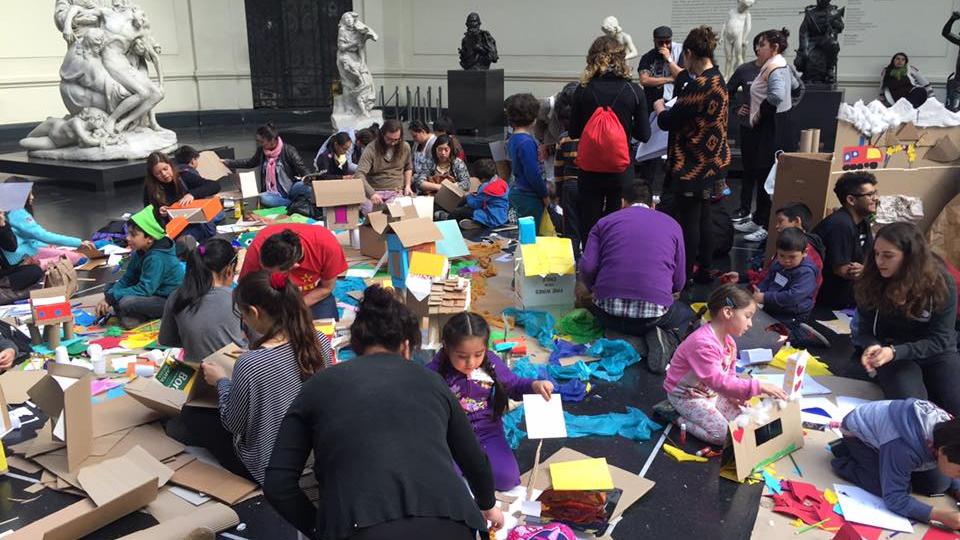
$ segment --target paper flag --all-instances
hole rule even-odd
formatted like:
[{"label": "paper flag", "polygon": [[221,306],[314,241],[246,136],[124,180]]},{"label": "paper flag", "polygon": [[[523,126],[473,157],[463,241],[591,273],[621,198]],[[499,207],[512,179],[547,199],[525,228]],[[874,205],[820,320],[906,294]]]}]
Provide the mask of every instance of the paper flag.
[{"label": "paper flag", "polygon": [[574,274],[575,266],[571,240],[567,238],[555,237],[537,237],[535,244],[524,244],[520,246],[526,276],[544,276],[553,274],[562,275]]},{"label": "paper flag", "polygon": [[446,276],[448,261],[445,256],[425,252],[415,251],[411,253],[408,274],[412,274],[434,278],[441,278]]},{"label": "paper flag", "polygon": [[549,464],[553,490],[612,490],[614,486],[607,462],[605,458],[596,458]]}]

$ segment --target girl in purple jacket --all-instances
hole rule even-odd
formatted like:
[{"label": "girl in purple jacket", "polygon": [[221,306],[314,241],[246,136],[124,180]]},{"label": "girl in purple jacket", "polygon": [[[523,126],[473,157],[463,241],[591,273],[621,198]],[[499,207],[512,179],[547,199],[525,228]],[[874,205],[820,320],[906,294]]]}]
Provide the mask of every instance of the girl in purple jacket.
[{"label": "girl in purple jacket", "polygon": [[508,406],[508,399],[521,400],[523,394],[537,393],[549,401],[554,387],[550,381],[520,378],[513,373],[498,355],[487,349],[490,336],[489,326],[481,316],[470,312],[464,312],[453,316],[445,325],[442,332],[443,347],[428,366],[442,376],[457,398],[472,424],[476,435],[490,462],[494,475],[496,491],[507,491],[519,485],[519,470],[518,465],[506,439],[501,418]]}]

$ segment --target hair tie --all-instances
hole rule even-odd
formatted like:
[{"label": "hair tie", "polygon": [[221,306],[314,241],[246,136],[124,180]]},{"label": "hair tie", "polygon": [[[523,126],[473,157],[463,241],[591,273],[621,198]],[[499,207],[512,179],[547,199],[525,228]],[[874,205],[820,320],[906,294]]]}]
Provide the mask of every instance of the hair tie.
[{"label": "hair tie", "polygon": [[198,246],[197,250],[201,257],[205,256],[206,252],[206,248],[205,245],[202,244]]},{"label": "hair tie", "polygon": [[281,272],[275,272],[270,275],[270,286],[275,290],[279,291],[283,290],[286,285],[287,281],[287,275]]}]

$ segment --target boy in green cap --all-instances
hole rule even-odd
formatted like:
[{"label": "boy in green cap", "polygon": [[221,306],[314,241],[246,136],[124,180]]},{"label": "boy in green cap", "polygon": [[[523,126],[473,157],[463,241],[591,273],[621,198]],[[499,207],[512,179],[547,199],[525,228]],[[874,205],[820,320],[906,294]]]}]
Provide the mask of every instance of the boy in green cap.
[{"label": "boy in green cap", "polygon": [[134,214],[127,223],[127,243],[132,253],[123,276],[105,290],[105,299],[99,303],[96,310],[99,317],[107,316],[112,310],[120,319],[121,326],[128,329],[161,317],[167,297],[180,286],[184,277],[183,268],[175,253],[174,242],[167,237],[151,205]]}]

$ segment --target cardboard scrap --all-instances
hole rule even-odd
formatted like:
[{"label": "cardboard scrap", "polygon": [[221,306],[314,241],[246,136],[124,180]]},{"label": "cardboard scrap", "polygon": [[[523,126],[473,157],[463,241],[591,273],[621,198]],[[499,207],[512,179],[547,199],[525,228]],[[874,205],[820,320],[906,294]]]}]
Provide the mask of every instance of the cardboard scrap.
[{"label": "cardboard scrap", "polygon": [[216,503],[196,507],[188,514],[180,516],[176,519],[162,521],[158,525],[121,537],[121,540],[178,540],[189,537],[191,532],[200,528],[205,528],[215,532],[220,532],[234,527],[240,523],[239,516],[230,508],[222,504]]},{"label": "cardboard scrap", "polygon": [[195,460],[176,471],[171,479],[172,483],[195,490],[213,497],[228,504],[235,504],[254,491],[258,489],[257,485],[220,467],[209,464],[199,460]]},{"label": "cardboard scrap", "polygon": [[18,404],[23,403],[30,399],[27,391],[46,376],[43,371],[19,371],[13,370],[3,373],[0,377],[0,387],[8,403],[13,404]]},{"label": "cardboard scrap", "polygon": [[163,464],[140,447],[136,446],[121,457],[105,460],[99,463],[80,470],[78,474],[78,479],[81,485],[91,499],[99,506],[108,502],[120,494],[135,487],[144,481],[151,478],[156,479],[158,488],[162,487],[175,472]]},{"label": "cardboard scrap", "polygon": [[941,163],[950,163],[960,159],[960,149],[950,136],[944,134],[926,153],[924,159]]},{"label": "cardboard scrap", "polygon": [[217,180],[231,174],[230,169],[224,164],[219,156],[214,151],[203,151],[199,153],[198,164],[196,169],[200,176],[208,180]]}]

